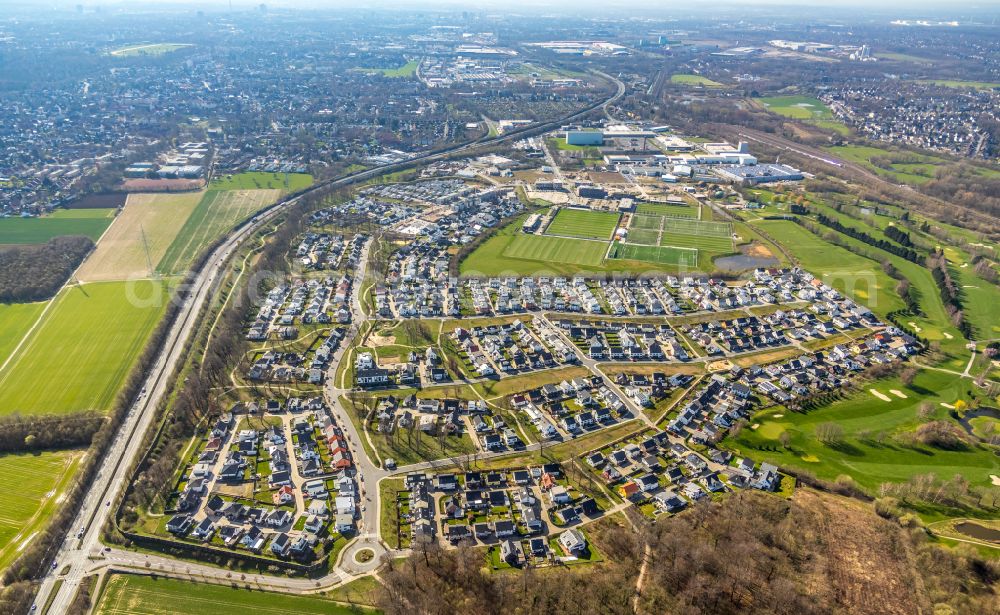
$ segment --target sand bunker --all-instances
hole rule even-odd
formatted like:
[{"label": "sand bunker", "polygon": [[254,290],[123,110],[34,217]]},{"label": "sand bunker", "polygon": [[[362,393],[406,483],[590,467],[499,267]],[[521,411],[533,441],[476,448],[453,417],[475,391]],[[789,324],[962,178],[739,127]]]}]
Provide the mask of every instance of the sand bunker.
[{"label": "sand bunker", "polygon": [[990,476],[992,484],[996,486],[1000,486],[1000,476],[994,475],[991,474]]},{"label": "sand bunker", "polygon": [[943,336],[947,339],[953,339],[953,335],[947,332],[942,332]]},{"label": "sand bunker", "polygon": [[893,395],[902,399],[907,399],[908,397],[906,394],[898,390],[894,389],[893,389],[889,392]]},{"label": "sand bunker", "polygon": [[869,392],[876,397],[886,402],[891,401],[891,398],[884,394],[874,389],[869,389]]}]

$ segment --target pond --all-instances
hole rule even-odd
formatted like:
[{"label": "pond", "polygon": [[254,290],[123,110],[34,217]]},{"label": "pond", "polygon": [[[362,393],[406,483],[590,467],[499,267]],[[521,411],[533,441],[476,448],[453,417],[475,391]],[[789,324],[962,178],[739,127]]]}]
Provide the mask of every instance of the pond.
[{"label": "pond", "polygon": [[745,254],[739,255],[735,255],[719,257],[714,260],[715,267],[722,271],[735,272],[745,271],[762,267],[776,267],[781,263],[776,257],[752,256]]},{"label": "pond", "polygon": [[1000,530],[995,529],[983,526],[972,522],[964,521],[959,523],[955,524],[954,529],[959,533],[981,540],[991,542],[1000,543]]}]

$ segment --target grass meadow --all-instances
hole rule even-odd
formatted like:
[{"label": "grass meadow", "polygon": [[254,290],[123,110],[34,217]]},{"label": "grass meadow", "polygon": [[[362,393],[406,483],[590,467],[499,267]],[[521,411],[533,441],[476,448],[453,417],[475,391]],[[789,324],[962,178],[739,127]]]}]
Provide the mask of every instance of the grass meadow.
[{"label": "grass meadow", "polygon": [[65,451],[0,455],[0,472],[9,488],[4,496],[4,503],[0,510],[0,570],[7,568],[34,534],[42,528],[57,507],[59,497],[72,482],[77,464],[82,457],[82,453],[75,451]]},{"label": "grass meadow", "polygon": [[309,187],[313,182],[312,175],[300,173],[246,172],[232,175],[225,175],[214,178],[209,186],[209,190],[249,190],[274,189],[289,192],[294,192]]},{"label": "grass meadow", "polygon": [[[0,413],[63,414],[87,410],[107,411],[125,378],[165,310],[167,303],[167,282],[144,280],[136,282],[100,282],[64,288],[54,300],[54,305],[20,351],[0,373]],[[149,307],[136,307],[130,300],[130,291],[133,298],[149,300]]]},{"label": "grass meadow", "polygon": [[94,610],[96,615],[201,615],[209,612],[215,615],[243,615],[250,612],[260,615],[283,615],[287,613],[296,613],[302,615],[345,615],[357,613],[357,609],[314,595],[296,595],[236,588],[230,585],[218,585],[142,575],[114,574],[108,580]]},{"label": "grass meadow", "polygon": [[805,96],[780,96],[756,99],[770,111],[789,118],[805,120],[832,120],[834,116],[828,106],[816,98]]},{"label": "grass meadow", "polygon": [[31,218],[22,218],[18,217],[0,218],[0,244],[41,244],[57,236],[74,235],[84,235],[96,241],[114,220],[115,209],[107,208],[89,209],[58,210],[48,215]]},{"label": "grass meadow", "polygon": [[723,84],[720,83],[700,75],[690,74],[673,74],[670,79],[671,83],[682,85],[713,87],[723,87]]}]

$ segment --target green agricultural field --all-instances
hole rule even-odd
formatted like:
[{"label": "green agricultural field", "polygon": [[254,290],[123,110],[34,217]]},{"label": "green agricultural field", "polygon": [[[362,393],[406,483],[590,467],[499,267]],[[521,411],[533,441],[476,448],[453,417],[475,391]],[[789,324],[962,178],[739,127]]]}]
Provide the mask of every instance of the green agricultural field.
[{"label": "green agricultural field", "polygon": [[346,615],[359,612],[358,607],[351,607],[314,595],[297,595],[237,588],[230,585],[217,585],[150,576],[115,573],[109,577],[94,611],[98,615],[201,615],[207,613],[214,615],[243,615],[249,612],[261,615],[283,615],[287,613],[295,613],[303,615]]},{"label": "green agricultural field", "polygon": [[71,483],[82,454],[76,451],[59,451],[0,455],[0,473],[6,486],[3,505],[0,509],[0,570],[6,569],[27,543],[45,524],[57,507],[58,500]]},{"label": "green agricultural field", "polygon": [[896,282],[883,272],[879,264],[823,240],[794,222],[785,220],[760,220],[749,223],[753,227],[760,228],[776,239],[799,260],[802,267],[819,277],[828,284],[882,315],[905,307],[902,301],[894,292]]},{"label": "green agricultural field", "polygon": [[610,240],[620,218],[618,213],[563,208],[559,210],[555,217],[544,232],[549,235],[554,235],[593,239]]},{"label": "green agricultural field", "polygon": [[609,258],[626,260],[643,261],[659,264],[679,267],[694,268],[698,267],[698,250],[687,250],[669,247],[663,247],[615,243],[612,247]]},{"label": "green agricultural field", "polygon": [[[783,467],[803,469],[830,481],[841,475],[849,475],[871,492],[876,492],[883,481],[902,482],[915,475],[933,473],[944,480],[961,473],[973,486],[989,486],[991,474],[1000,475],[1000,459],[986,448],[971,444],[963,450],[942,450],[911,441],[910,436],[919,424],[918,408],[922,402],[930,402],[935,418],[946,418],[948,410],[941,403],[953,404],[959,398],[967,399],[968,382],[950,374],[926,370],[919,373],[910,388],[904,385],[896,377],[863,384],[856,392],[825,407],[804,413],[790,412],[779,407],[758,413],[751,422],[758,425],[757,429],[744,429],[736,440],[725,440],[724,445],[750,457],[756,461],[769,461]],[[816,440],[815,429],[819,423],[834,422],[843,428],[845,438],[839,445],[826,445]],[[787,432],[791,442],[786,450],[779,442],[782,432]],[[885,401],[872,394],[868,389],[873,389],[890,399]],[[880,432],[886,432],[882,442],[878,442]],[[892,391],[897,391],[906,397],[900,397]]]},{"label": "green agricultural field", "polygon": [[55,299],[55,303],[27,342],[0,373],[0,413],[46,413],[63,414],[87,410],[108,411],[116,394],[168,304],[167,285],[164,281],[143,280],[135,282],[102,282],[64,288]]},{"label": "green agricultural field", "polygon": [[109,52],[110,55],[117,57],[159,56],[181,49],[194,46],[191,44],[167,43],[157,43],[155,44],[146,44],[120,48]]},{"label": "green agricultural field", "polygon": [[723,87],[723,84],[720,83],[703,76],[692,74],[675,74],[671,76],[670,81],[675,84],[695,86],[716,87]]},{"label": "green agricultural field", "polygon": [[238,223],[279,199],[282,193],[280,189],[211,189],[206,192],[172,242],[157,266],[158,272],[166,274],[180,272],[189,266],[205,248],[232,228]]},{"label": "green agricultural field", "polygon": [[770,111],[789,118],[807,120],[832,120],[834,116],[825,103],[815,98],[804,96],[780,96],[755,99]]},{"label": "green agricultural field", "polygon": [[380,74],[385,77],[394,78],[413,77],[416,73],[419,64],[416,60],[407,62],[407,63],[396,68],[355,68],[350,70],[357,72],[361,72],[371,74]]},{"label": "green agricultural field", "polygon": [[690,218],[698,218],[698,207],[683,205],[672,205],[660,203],[639,203],[636,207],[636,213],[654,216]]},{"label": "green agricultural field", "polygon": [[8,356],[14,349],[42,312],[47,302],[34,302],[36,303],[12,304],[0,304],[0,366],[6,361]]},{"label": "green agricultural field", "polygon": [[22,218],[18,217],[0,218],[0,244],[38,244],[46,242],[54,237],[69,235],[83,235],[97,241],[114,219],[115,209],[85,209],[59,210],[44,216],[32,218]]},{"label": "green agricultural field", "polygon": [[289,173],[248,172],[232,175],[225,175],[214,178],[209,186],[209,190],[248,190],[275,189],[287,192],[295,192],[308,187],[313,183],[313,175],[302,173]]}]

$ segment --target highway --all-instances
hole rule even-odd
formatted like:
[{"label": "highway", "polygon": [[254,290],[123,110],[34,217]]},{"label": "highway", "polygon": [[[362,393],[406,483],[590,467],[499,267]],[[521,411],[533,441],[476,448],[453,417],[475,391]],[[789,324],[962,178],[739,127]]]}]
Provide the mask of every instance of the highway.
[{"label": "highway", "polygon": [[[493,145],[544,133],[609,105],[621,98],[625,90],[623,82],[602,74],[616,84],[616,91],[611,96],[557,120],[416,156],[403,162],[378,167],[319,183],[298,193],[284,198],[237,229],[211,254],[195,277],[159,355],[146,377],[144,392],[136,399],[103,458],[103,467],[97,475],[70,528],[65,528],[67,536],[54,559],[56,567],[43,578],[34,603],[39,606],[49,603],[48,613],[65,613],[83,578],[105,564],[91,558],[99,555],[103,548],[100,539],[101,530],[116,509],[117,498],[126,486],[129,470],[141,455],[144,436],[154,423],[156,407],[168,392],[168,384],[183,355],[185,344],[196,327],[200,310],[214,294],[222,280],[227,262],[243,241],[308,194],[330,187],[350,185],[380,175],[459,154],[468,154]],[[352,423],[338,406],[334,411],[341,426],[348,431],[355,460],[360,460],[358,480],[366,489],[365,512],[362,519],[363,534],[356,540],[370,547],[378,545],[378,521],[377,482],[383,474],[367,457]],[[355,296],[351,307],[360,311],[358,293],[363,281],[364,269],[362,264],[361,274],[355,278]],[[56,575],[68,565],[70,570],[64,575]]]}]

